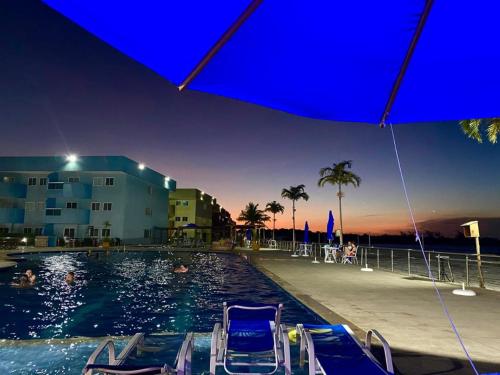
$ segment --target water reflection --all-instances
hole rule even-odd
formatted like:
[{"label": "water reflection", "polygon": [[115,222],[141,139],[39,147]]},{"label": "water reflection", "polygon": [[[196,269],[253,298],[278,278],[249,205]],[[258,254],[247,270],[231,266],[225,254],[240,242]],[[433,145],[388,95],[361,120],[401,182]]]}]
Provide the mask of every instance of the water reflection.
[{"label": "water reflection", "polygon": [[[85,253],[72,253],[28,256],[28,261],[21,264],[22,268],[0,274],[0,282],[8,281],[29,267],[39,276],[36,286],[30,289],[16,289],[0,284],[0,293],[3,302],[0,306],[0,315],[4,318],[0,330],[0,338],[39,338],[116,335],[130,335],[140,330],[148,333],[193,331],[209,332],[222,315],[222,301],[248,300],[271,303],[284,302],[286,307],[283,319],[293,324],[299,321],[316,321],[317,317],[276,287],[267,279],[237,256],[208,253],[185,253],[180,255],[171,253],[145,252],[141,253],[114,253],[89,256]],[[189,273],[172,273],[174,265],[180,263],[189,265]],[[69,270],[76,274],[76,283],[70,286],[63,279]]]}]

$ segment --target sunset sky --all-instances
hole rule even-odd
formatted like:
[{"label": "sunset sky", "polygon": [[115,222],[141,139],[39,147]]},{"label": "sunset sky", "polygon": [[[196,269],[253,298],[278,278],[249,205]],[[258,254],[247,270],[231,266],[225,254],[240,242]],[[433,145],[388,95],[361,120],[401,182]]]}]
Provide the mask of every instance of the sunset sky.
[{"label": "sunset sky", "polygon": [[[409,229],[409,221],[389,130],[370,125],[334,123],[303,118],[228,99],[191,91],[181,93],[163,78],[105,44],[39,2],[6,0],[0,13],[0,88],[0,155],[53,155],[74,152],[81,155],[125,155],[177,180],[179,187],[196,187],[214,196],[235,217],[248,201],[263,205],[275,199],[286,206],[285,214],[278,217],[277,227],[291,227],[291,203],[280,197],[281,188],[304,183],[311,200],[297,203],[297,226],[302,227],[307,219],[312,230],[325,230],[329,208],[337,215],[338,205],[333,187],[317,188],[318,169],[345,159],[353,160],[353,171],[363,179],[359,189],[347,188],[343,207],[345,231],[377,233]],[[480,145],[466,138],[456,123],[402,125],[395,128],[410,195],[419,221],[500,216],[500,146],[486,143]]]}]

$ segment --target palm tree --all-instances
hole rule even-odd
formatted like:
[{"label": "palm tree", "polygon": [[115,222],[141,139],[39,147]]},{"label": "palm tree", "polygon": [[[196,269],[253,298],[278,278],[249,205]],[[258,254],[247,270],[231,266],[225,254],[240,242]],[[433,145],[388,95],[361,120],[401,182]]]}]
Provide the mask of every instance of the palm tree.
[{"label": "palm tree", "polygon": [[347,185],[351,184],[355,187],[359,186],[361,182],[361,178],[352,172],[345,169],[348,168],[350,169],[352,165],[352,160],[342,161],[338,163],[333,163],[332,167],[321,168],[319,172],[320,178],[318,181],[318,186],[323,187],[326,183],[339,186],[337,194],[339,201],[340,232],[340,244],[343,245],[343,233],[342,210],[342,199],[345,195],[342,191],[342,185]]},{"label": "palm tree", "polygon": [[257,207],[260,205],[252,202],[249,202],[246,206],[244,210],[242,210],[237,220],[239,221],[243,221],[245,224],[254,228],[265,227],[265,222],[270,220],[270,217]]},{"label": "palm tree", "polygon": [[296,212],[295,206],[295,202],[303,198],[306,202],[309,198],[309,195],[304,191],[305,185],[301,184],[297,186],[292,186],[288,189],[284,188],[282,190],[281,197],[292,200],[292,208],[293,234],[292,249],[295,250],[295,210]]},{"label": "palm tree", "polygon": [[276,223],[275,215],[278,213],[284,214],[284,208],[281,204],[274,200],[274,201],[267,203],[265,211],[267,212],[271,212],[273,215],[273,223],[272,238],[274,241],[275,237],[275,221]]},{"label": "palm tree", "polygon": [[464,132],[468,137],[473,139],[482,144],[482,136],[480,127],[487,124],[486,133],[489,141],[493,144],[497,143],[498,134],[500,133],[500,118],[494,118],[490,119],[475,119],[463,120],[459,122],[461,127]]}]

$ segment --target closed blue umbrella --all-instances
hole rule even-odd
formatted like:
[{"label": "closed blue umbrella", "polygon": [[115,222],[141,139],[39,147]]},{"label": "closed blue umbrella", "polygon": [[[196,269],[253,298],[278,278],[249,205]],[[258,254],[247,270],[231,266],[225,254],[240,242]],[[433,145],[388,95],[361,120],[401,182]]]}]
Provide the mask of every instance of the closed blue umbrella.
[{"label": "closed blue umbrella", "polygon": [[307,220],[305,223],[304,234],[304,243],[309,243],[309,228]]},{"label": "closed blue umbrella", "polygon": [[246,239],[250,241],[252,238],[252,232],[250,228],[249,227],[246,231]]},{"label": "closed blue umbrella", "polygon": [[331,209],[329,212],[329,216],[327,226],[327,239],[330,243],[332,241],[334,237],[333,233],[334,225],[334,219]]}]

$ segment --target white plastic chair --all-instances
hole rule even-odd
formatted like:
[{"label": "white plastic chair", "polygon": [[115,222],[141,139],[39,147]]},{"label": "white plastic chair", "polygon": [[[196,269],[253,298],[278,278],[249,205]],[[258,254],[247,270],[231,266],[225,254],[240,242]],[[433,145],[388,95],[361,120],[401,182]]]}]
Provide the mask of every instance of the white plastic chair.
[{"label": "white plastic chair", "polygon": [[324,261],[326,263],[337,263],[337,253],[338,247],[330,245],[324,245],[323,247],[325,252],[325,256]]}]

